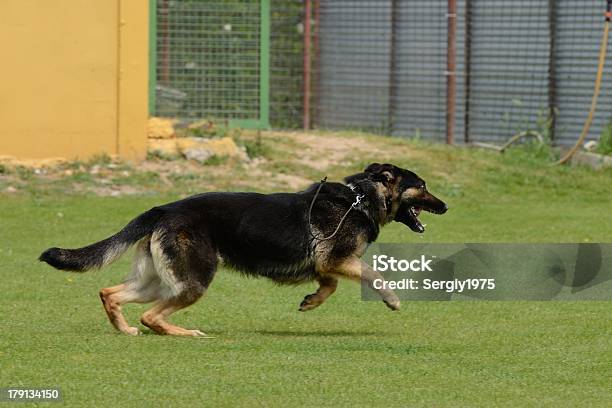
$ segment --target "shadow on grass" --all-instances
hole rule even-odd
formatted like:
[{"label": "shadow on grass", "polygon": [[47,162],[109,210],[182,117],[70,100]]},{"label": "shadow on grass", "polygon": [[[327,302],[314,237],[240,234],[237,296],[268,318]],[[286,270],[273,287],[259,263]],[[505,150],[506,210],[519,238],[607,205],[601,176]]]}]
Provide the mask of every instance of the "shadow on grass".
[{"label": "shadow on grass", "polygon": [[167,339],[186,339],[209,340],[213,340],[222,337],[217,334],[211,334],[209,331],[205,332],[205,335],[199,335],[195,336],[191,335],[170,335],[160,334],[155,332],[151,330],[142,330],[138,337],[142,336],[154,338]]},{"label": "shadow on grass", "polygon": [[[242,333],[251,335],[253,333],[265,336],[294,338],[319,337],[323,338],[326,337],[375,337],[384,335],[385,333],[364,331],[345,331],[341,330],[335,331],[305,331],[265,330],[256,330],[254,331],[243,331]],[[149,338],[167,338],[220,339],[229,339],[233,335],[226,333],[213,333],[206,331],[207,336],[209,337],[169,336],[160,335],[149,329],[141,328],[140,336],[137,337],[143,336]],[[118,335],[122,335],[121,333],[117,333]]]},{"label": "shadow on grass", "polygon": [[364,336],[378,336],[382,334],[378,332],[366,331],[346,331],[342,330],[328,331],[297,331],[275,330],[256,330],[255,333],[267,336],[294,337],[341,337]]}]

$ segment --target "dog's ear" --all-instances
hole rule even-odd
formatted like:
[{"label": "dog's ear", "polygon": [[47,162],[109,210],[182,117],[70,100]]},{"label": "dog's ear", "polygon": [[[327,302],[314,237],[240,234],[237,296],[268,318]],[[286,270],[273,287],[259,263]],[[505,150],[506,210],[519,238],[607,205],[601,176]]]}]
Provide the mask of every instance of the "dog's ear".
[{"label": "dog's ear", "polygon": [[374,173],[378,172],[382,169],[383,165],[379,163],[370,163],[372,164],[368,165],[364,171],[365,172]]},{"label": "dog's ear", "polygon": [[386,185],[396,179],[396,167],[391,164],[387,164],[373,163],[368,165],[362,173],[358,173],[354,175],[349,176],[344,179],[347,184],[353,183],[357,182],[361,180],[369,180],[377,182],[381,182]]},{"label": "dog's ear", "polygon": [[365,173],[358,173],[344,178],[344,182],[347,184],[353,184],[359,181],[369,178],[369,174],[364,172]]},{"label": "dog's ear", "polygon": [[390,164],[371,163],[364,171],[366,173],[371,174],[373,180],[385,183],[385,184],[391,182],[395,179],[395,166]]}]

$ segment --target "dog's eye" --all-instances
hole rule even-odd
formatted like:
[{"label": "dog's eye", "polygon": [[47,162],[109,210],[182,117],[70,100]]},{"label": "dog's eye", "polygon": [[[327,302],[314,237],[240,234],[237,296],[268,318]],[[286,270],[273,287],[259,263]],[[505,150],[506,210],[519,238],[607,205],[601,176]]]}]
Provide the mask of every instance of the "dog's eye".
[{"label": "dog's eye", "polygon": [[424,184],[420,186],[421,191],[422,190],[425,190],[426,188],[426,187]]}]

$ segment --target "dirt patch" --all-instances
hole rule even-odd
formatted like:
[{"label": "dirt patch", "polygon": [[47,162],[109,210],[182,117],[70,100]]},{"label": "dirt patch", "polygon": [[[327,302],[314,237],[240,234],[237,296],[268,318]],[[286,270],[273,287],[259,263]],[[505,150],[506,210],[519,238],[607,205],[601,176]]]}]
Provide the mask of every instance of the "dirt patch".
[{"label": "dirt patch", "polygon": [[348,162],[361,161],[383,161],[396,152],[389,150],[388,146],[377,144],[372,138],[359,135],[349,137],[328,133],[323,134],[317,133],[293,132],[270,132],[263,133],[268,140],[277,140],[283,138],[289,139],[292,143],[301,146],[292,152],[297,155],[296,162],[323,172],[333,166],[343,165]]},{"label": "dirt patch", "polygon": [[156,192],[165,193],[192,194],[205,191],[299,191],[326,175],[332,180],[339,180],[346,175],[347,168],[355,168],[369,162],[392,161],[393,157],[410,157],[422,155],[415,147],[394,139],[358,134],[315,133],[270,131],[262,132],[245,131],[236,137],[235,142],[242,150],[249,151],[252,156],[246,159],[231,157],[213,162],[200,163],[179,158],[152,157],[136,166],[108,157],[88,162],[79,162],[49,161],[33,163],[29,166],[6,160],[4,167],[0,167],[0,193],[17,194],[30,191],[60,193],[94,194],[100,196],[123,196]]},{"label": "dirt patch", "polygon": [[91,187],[87,186],[82,190],[94,193],[95,195],[109,197],[117,197],[129,195],[137,195],[143,193],[142,189],[132,186],[109,186]]},{"label": "dirt patch", "polygon": [[305,188],[313,182],[311,179],[297,175],[280,173],[276,173],[259,169],[258,169],[250,173],[253,181],[257,180],[257,187],[261,189],[270,190],[297,191]]},{"label": "dirt patch", "polygon": [[300,190],[306,187],[312,183],[312,180],[299,176],[295,175],[283,174],[277,174],[275,179],[286,185],[289,190]]}]

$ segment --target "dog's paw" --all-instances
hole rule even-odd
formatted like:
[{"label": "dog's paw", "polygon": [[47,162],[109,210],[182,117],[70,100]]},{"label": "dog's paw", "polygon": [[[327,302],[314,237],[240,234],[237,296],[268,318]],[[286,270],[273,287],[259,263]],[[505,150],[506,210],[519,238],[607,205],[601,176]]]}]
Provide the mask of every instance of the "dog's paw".
[{"label": "dog's paw", "polygon": [[137,336],[143,333],[136,327],[129,327],[122,331],[125,333],[125,334],[133,336]]},{"label": "dog's paw", "polygon": [[303,300],[300,304],[299,311],[303,311],[302,312],[311,310],[319,306],[321,304],[315,301],[316,297],[315,298],[316,294],[311,294],[306,296],[305,296]]},{"label": "dog's paw", "polygon": [[388,308],[393,311],[399,311],[401,307],[401,304],[399,299],[397,298],[393,299],[391,299],[383,300],[383,301]]},{"label": "dog's paw", "polygon": [[196,329],[191,329],[193,330],[187,330],[188,334],[187,335],[189,336],[207,338],[214,338],[210,336],[209,336],[205,333],[201,331]]}]

